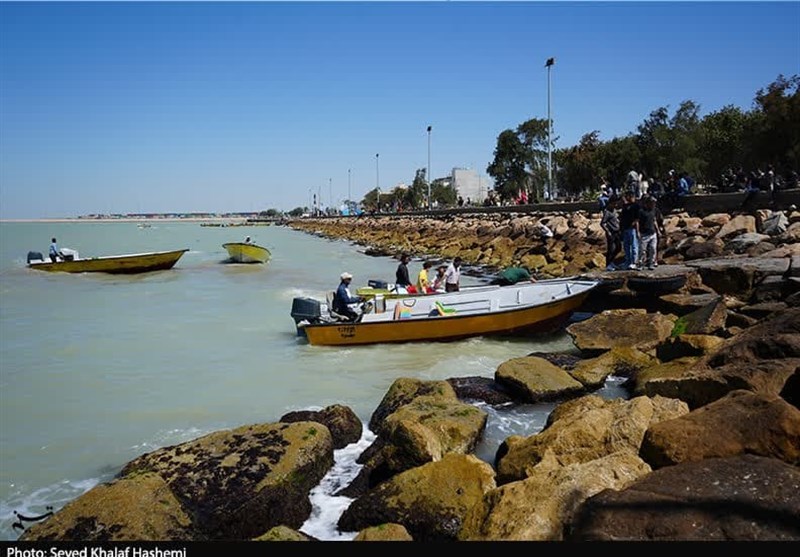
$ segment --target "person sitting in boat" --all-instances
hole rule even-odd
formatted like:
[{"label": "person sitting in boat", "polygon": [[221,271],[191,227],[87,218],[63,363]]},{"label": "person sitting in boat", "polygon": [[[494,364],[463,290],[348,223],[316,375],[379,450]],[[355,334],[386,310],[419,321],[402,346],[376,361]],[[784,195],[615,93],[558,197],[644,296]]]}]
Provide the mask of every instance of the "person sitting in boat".
[{"label": "person sitting in boat", "polygon": [[420,271],[418,275],[417,284],[417,288],[418,292],[425,294],[432,293],[434,292],[429,277],[429,269],[433,266],[433,262],[428,260],[423,263],[423,267]]},{"label": "person sitting in boat", "polygon": [[249,244],[253,243],[250,236],[247,236],[244,241],[245,244]]},{"label": "person sitting in boat", "polygon": [[447,269],[447,265],[439,265],[435,276],[432,282],[432,291],[435,293],[443,293],[446,291],[445,286],[445,274]]},{"label": "person sitting in boat", "polygon": [[49,250],[49,256],[52,262],[57,262],[59,259],[64,260],[64,256],[58,247],[56,238],[51,238],[51,244]]},{"label": "person sitting in boat", "polygon": [[490,282],[490,284],[503,286],[516,284],[523,281],[536,282],[536,280],[526,268],[522,267],[508,267],[501,272],[495,279]]},{"label": "person sitting in boat", "polygon": [[333,302],[333,311],[341,315],[345,316],[351,321],[356,321],[359,315],[351,305],[363,303],[364,298],[357,296],[353,297],[348,289],[353,277],[349,272],[343,272],[340,276],[340,283],[336,291]]}]

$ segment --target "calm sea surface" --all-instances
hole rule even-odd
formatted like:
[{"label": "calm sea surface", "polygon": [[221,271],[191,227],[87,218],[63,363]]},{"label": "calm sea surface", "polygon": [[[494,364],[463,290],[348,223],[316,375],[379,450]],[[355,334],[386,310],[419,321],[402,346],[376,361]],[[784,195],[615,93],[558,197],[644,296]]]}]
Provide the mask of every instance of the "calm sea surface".
[{"label": "calm sea surface", "polygon": [[[150,450],[190,440],[214,431],[256,423],[277,421],[285,412],[343,404],[353,409],[366,424],[394,379],[411,377],[425,380],[477,375],[491,378],[500,362],[536,351],[554,352],[574,349],[567,333],[540,337],[340,348],[310,346],[297,336],[290,312],[294,296],[320,297],[338,285],[338,274],[346,270],[354,274],[354,285],[365,285],[368,279],[393,280],[397,260],[363,255],[362,248],[343,241],[331,241],[279,226],[210,227],[194,222],[158,222],[141,229],[134,223],[18,223],[0,222],[0,540],[16,540],[21,532],[14,529],[15,511],[27,516],[44,513],[48,505],[58,509],[98,483],[112,479],[125,463]],[[84,257],[189,248],[172,270],[132,276],[50,273],[26,269],[27,251],[46,252],[54,235],[62,248],[73,248]],[[302,531],[324,540],[351,539],[355,533],[336,532],[335,522],[351,500],[328,496],[359,471],[353,459],[374,438],[366,428],[363,440],[336,453],[336,467],[314,492],[315,512]],[[491,418],[478,455],[490,463],[498,444],[510,434],[530,434],[541,430],[553,405],[542,404],[499,410],[486,408]],[[223,243],[249,236],[273,252],[268,265],[228,265]],[[606,386],[605,396],[618,396],[618,384]],[[409,266],[414,277],[422,265],[414,260]],[[480,280],[465,277],[466,285]]]}]

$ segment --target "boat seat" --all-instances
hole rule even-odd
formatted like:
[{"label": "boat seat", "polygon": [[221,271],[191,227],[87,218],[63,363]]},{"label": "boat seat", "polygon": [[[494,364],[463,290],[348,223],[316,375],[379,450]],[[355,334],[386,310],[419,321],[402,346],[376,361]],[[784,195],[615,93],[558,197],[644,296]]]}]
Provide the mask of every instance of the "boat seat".
[{"label": "boat seat", "polygon": [[348,317],[344,315],[338,313],[333,310],[333,304],[335,296],[335,291],[329,291],[326,295],[326,300],[330,317],[334,320],[343,321],[349,321]]},{"label": "boat seat", "polygon": [[440,316],[452,315],[456,313],[456,308],[446,308],[442,305],[440,301],[437,300],[435,303],[435,308]]}]

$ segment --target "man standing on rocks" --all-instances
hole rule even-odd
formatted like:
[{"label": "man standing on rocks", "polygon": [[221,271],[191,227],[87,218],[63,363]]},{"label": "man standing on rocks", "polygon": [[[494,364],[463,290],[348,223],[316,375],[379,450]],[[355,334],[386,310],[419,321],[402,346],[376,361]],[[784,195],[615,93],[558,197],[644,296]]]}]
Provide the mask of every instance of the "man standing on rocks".
[{"label": "man standing on rocks", "polygon": [[622,244],[620,226],[618,211],[620,201],[619,197],[615,194],[609,200],[603,211],[600,224],[605,233],[607,250],[606,251],[606,270],[611,271],[616,269],[614,262],[616,258],[622,249]]},{"label": "man standing on rocks", "polygon": [[632,190],[628,190],[624,193],[623,202],[623,206],[620,215],[620,227],[622,231],[622,242],[625,258],[623,262],[622,269],[637,269],[637,264],[639,253],[639,225],[640,207],[635,198],[635,192]]}]

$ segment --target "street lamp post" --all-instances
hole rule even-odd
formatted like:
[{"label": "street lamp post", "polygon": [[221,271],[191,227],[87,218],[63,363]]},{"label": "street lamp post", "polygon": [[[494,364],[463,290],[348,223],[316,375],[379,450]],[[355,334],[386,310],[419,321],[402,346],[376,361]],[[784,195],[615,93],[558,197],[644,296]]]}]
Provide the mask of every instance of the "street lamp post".
[{"label": "street lamp post", "polygon": [[350,214],[351,200],[351,169],[348,169],[348,195],[347,200],[348,214]]},{"label": "street lamp post", "polygon": [[329,178],[329,206],[332,207],[334,206],[332,195],[332,178]]},{"label": "street lamp post", "polygon": [[380,212],[380,192],[379,169],[379,153],[376,153],[375,158],[376,156],[376,192],[377,198],[378,212]]},{"label": "street lamp post", "polygon": [[427,128],[428,140],[428,163],[427,168],[428,196],[427,194],[428,202],[427,204],[429,212],[431,209],[431,174],[430,156],[431,136],[432,126],[429,125]]},{"label": "street lamp post", "polygon": [[555,62],[555,58],[550,58],[546,61],[547,75],[547,101],[548,123],[548,201],[552,201],[552,129],[551,106],[551,68]]}]

